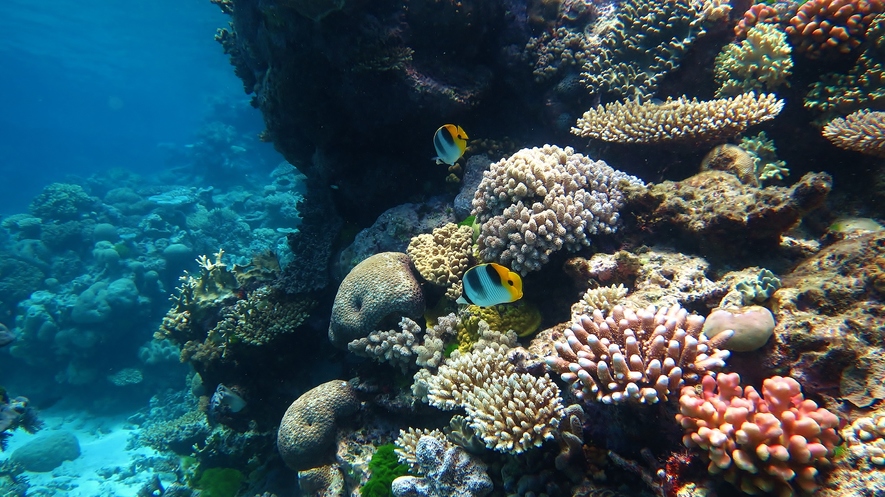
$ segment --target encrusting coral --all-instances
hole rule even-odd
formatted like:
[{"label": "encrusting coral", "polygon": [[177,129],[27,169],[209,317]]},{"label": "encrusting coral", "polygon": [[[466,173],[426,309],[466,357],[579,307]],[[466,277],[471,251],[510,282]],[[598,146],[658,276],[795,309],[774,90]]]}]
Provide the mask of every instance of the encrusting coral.
[{"label": "encrusting coral", "polygon": [[461,279],[469,266],[473,243],[473,228],[469,226],[457,225],[453,223],[449,223],[441,227],[434,229],[431,234],[421,234],[411,239],[407,252],[418,273],[426,280],[432,284],[446,288],[446,296],[454,300],[460,296],[462,291]]},{"label": "encrusting coral", "polygon": [[599,233],[612,233],[617,229],[622,198],[619,182],[642,185],[638,179],[613,169],[601,161],[594,161],[570,148],[546,145],[542,148],[522,149],[512,156],[494,163],[484,175],[473,201],[473,213],[481,227],[478,241],[480,257],[486,261],[496,261],[522,274],[539,270],[548,261],[551,254],[560,250],[576,251],[591,244],[590,236]]},{"label": "encrusting coral", "polygon": [[763,93],[758,95],[752,91],[734,97],[705,101],[683,97],[674,100],[671,96],[664,103],[635,101],[610,103],[585,112],[571,132],[582,137],[626,144],[633,143],[655,143],[679,141],[700,143],[726,139],[743,132],[750,126],[774,119],[783,107],[784,102],[772,94]]},{"label": "encrusting coral", "polygon": [[691,315],[679,305],[657,309],[653,306],[637,311],[629,307],[615,306],[606,317],[598,310],[575,319],[571,327],[562,332],[565,339],[555,344],[557,354],[546,357],[547,365],[573,387],[578,398],[593,399],[606,403],[636,402],[650,404],[667,400],[671,394],[677,394],[683,385],[693,385],[699,383],[702,377],[714,373],[723,367],[729,355],[728,351],[717,350],[718,345],[731,337],[732,332],[724,332],[710,340],[701,334],[704,321],[703,316]]},{"label": "encrusting coral", "polygon": [[837,118],[828,123],[822,130],[822,135],[838,147],[880,157],[885,157],[885,112],[864,109],[855,112],[843,118]]},{"label": "encrusting coral", "polygon": [[726,479],[748,494],[769,493],[784,496],[793,495],[794,491],[812,492],[820,486],[816,480],[820,468],[826,465],[839,441],[837,416],[810,400],[804,399],[798,382],[792,378],[775,376],[764,380],[761,394],[751,386],[741,388],[739,374],[731,373],[703,378],[701,390],[691,387],[685,387],[679,400],[680,411],[676,418],[686,432],[682,442],[688,447],[699,447],[706,450],[710,460],[708,471],[715,474],[723,473]]},{"label": "encrusting coral", "polygon": [[786,34],[775,24],[759,24],[749,29],[744,40],[737,44],[728,44],[715,59],[714,76],[719,86],[716,92],[716,97],[738,95],[753,90],[763,90],[772,91],[786,83],[792,69],[791,46],[787,43]]}]

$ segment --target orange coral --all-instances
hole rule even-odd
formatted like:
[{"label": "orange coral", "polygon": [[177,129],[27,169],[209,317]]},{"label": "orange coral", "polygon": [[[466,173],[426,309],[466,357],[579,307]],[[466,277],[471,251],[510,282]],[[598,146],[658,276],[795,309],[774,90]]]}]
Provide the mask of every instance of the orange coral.
[{"label": "orange coral", "polygon": [[799,8],[797,12],[789,21],[790,25],[785,29],[797,51],[804,53],[811,58],[816,58],[849,53],[858,47],[865,39],[866,31],[875,15],[885,11],[885,0],[810,0]]},{"label": "orange coral", "polygon": [[780,18],[776,9],[770,5],[764,4],[755,4],[743,14],[742,18],[736,25],[734,29],[737,40],[745,39],[749,29],[758,24],[776,24],[780,22]]}]

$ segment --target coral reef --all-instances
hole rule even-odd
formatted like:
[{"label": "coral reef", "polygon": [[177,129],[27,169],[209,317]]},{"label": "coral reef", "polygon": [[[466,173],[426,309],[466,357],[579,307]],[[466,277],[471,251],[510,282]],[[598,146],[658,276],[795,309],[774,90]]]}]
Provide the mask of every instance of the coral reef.
[{"label": "coral reef", "polygon": [[[679,242],[715,249],[721,257],[747,250],[759,251],[762,246],[777,246],[781,236],[804,215],[823,204],[831,188],[831,177],[825,173],[808,173],[790,188],[771,186],[760,188],[742,184],[736,176],[720,171],[705,171],[680,182],[667,181],[644,188],[626,188],[627,210],[634,214],[642,225],[655,230],[675,230],[667,238],[673,242],[675,233]],[[705,250],[708,255],[713,251]]]},{"label": "coral reef", "polygon": [[731,373],[703,378],[701,392],[692,387],[685,387],[679,400],[680,411],[676,418],[685,431],[684,444],[689,447],[699,447],[708,453],[710,459],[709,472],[716,474],[723,473],[725,478],[746,493],[775,492],[780,495],[793,495],[792,485],[799,492],[813,492],[819,485],[816,479],[822,466],[826,465],[839,441],[837,431],[840,422],[834,414],[803,398],[799,383],[794,379],[777,376],[764,380],[761,394],[751,386],[741,388],[739,375]]},{"label": "coral reef", "polygon": [[467,497],[482,497],[492,492],[493,484],[486,472],[486,465],[457,446],[448,446],[436,437],[424,435],[420,438],[415,448],[415,461],[423,477],[407,476],[399,477],[393,481],[392,494],[396,497],[443,497],[457,495]]},{"label": "coral reef", "polygon": [[885,3],[880,0],[809,0],[801,5],[795,15],[790,19],[786,31],[797,51],[811,58],[832,57],[848,54],[859,47],[865,40],[868,28],[876,14],[885,11]]},{"label": "coral reef", "polygon": [[693,315],[676,305],[659,309],[652,306],[644,310],[636,311],[628,307],[615,306],[606,318],[599,309],[590,316],[580,316],[563,334],[565,341],[555,342],[556,354],[546,357],[547,365],[573,387],[578,398],[609,403],[635,402],[651,404],[666,400],[686,385],[698,384],[702,378],[714,373],[723,367],[730,352],[718,350],[718,346],[733,335],[727,331],[711,339],[701,335],[704,317]]},{"label": "coral reef", "polygon": [[333,447],[338,424],[356,412],[360,408],[360,403],[348,382],[341,380],[334,380],[317,386],[303,394],[291,404],[282,418],[278,434],[277,445],[284,462],[292,469],[303,470],[321,466],[328,457]]},{"label": "coral reef", "polygon": [[864,110],[855,111],[844,118],[838,118],[831,121],[822,129],[822,135],[838,147],[880,157],[885,157],[885,112]]},{"label": "coral reef", "polygon": [[631,101],[610,103],[585,112],[571,132],[582,137],[617,143],[658,143],[675,141],[701,143],[723,140],[743,132],[749,127],[773,119],[781,110],[785,103],[772,94],[749,92],[729,98],[706,101],[681,97],[674,100],[671,96],[663,103]]},{"label": "coral reef", "polygon": [[642,185],[641,181],[611,168],[601,161],[593,161],[569,147],[563,148],[546,145],[541,148],[523,149],[512,156],[493,164],[482,180],[473,201],[473,213],[481,227],[478,241],[480,258],[486,261],[496,261],[524,275],[532,271],[538,271],[548,261],[551,254],[562,249],[574,252],[591,243],[590,236],[600,233],[612,233],[617,229],[622,198],[620,182]]},{"label": "coral reef", "polygon": [[793,64],[791,56],[791,49],[786,36],[775,24],[759,24],[749,29],[744,40],[737,44],[727,45],[715,59],[714,76],[718,85],[716,92],[716,98],[739,95],[751,91],[772,91],[785,84],[791,73]]},{"label": "coral reef", "polygon": [[473,227],[449,223],[435,230],[430,234],[421,234],[411,239],[407,252],[418,273],[428,282],[446,288],[446,296],[454,300],[460,296],[462,291],[461,279],[469,266],[473,243]]},{"label": "coral reef", "polygon": [[425,306],[423,291],[412,272],[408,255],[403,253],[383,252],[372,256],[357,265],[343,280],[335,297],[329,329],[329,338],[334,345],[344,347],[349,342],[366,336],[377,329],[385,318],[406,316],[417,319],[423,314]]},{"label": "coral reef", "polygon": [[727,17],[730,7],[726,2],[694,2],[682,0],[655,3],[636,0],[628,0],[619,4],[616,15],[600,38],[599,46],[584,65],[582,76],[591,93],[609,93],[621,98],[647,100],[654,94],[663,77],[678,66],[681,59],[691,46],[694,39],[705,34],[705,26]]}]

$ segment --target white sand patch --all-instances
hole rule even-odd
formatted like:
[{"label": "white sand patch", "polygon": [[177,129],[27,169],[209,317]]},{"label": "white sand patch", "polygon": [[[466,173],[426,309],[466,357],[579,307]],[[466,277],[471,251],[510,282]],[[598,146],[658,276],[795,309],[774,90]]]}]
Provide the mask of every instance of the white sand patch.
[{"label": "white sand patch", "polygon": [[[139,429],[122,417],[108,418],[83,418],[83,413],[65,415],[42,410],[39,417],[47,424],[39,433],[55,430],[68,430],[78,438],[81,454],[75,461],[67,461],[53,471],[44,473],[28,472],[22,473],[30,479],[29,496],[110,497],[134,497],[142,486],[153,477],[153,472],[144,468],[135,468],[133,457],[138,456],[156,456],[157,452],[150,448],[126,449],[130,435]],[[10,439],[7,451],[0,453],[0,460],[6,459],[16,449],[36,437],[17,429]]]}]

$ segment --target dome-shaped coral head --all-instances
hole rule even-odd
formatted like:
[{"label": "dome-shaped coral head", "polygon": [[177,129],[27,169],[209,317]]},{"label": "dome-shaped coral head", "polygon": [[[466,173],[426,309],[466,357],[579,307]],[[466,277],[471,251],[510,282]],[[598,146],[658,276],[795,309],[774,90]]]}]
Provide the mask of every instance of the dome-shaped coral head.
[{"label": "dome-shaped coral head", "polygon": [[236,388],[229,388],[222,384],[219,384],[215,392],[211,397],[208,410],[208,416],[210,420],[217,421],[222,418],[229,417],[245,408],[246,402],[238,392]]},{"label": "dome-shaped coral head", "polygon": [[11,331],[4,325],[0,322],[0,348],[10,344],[16,339],[16,335]]}]

